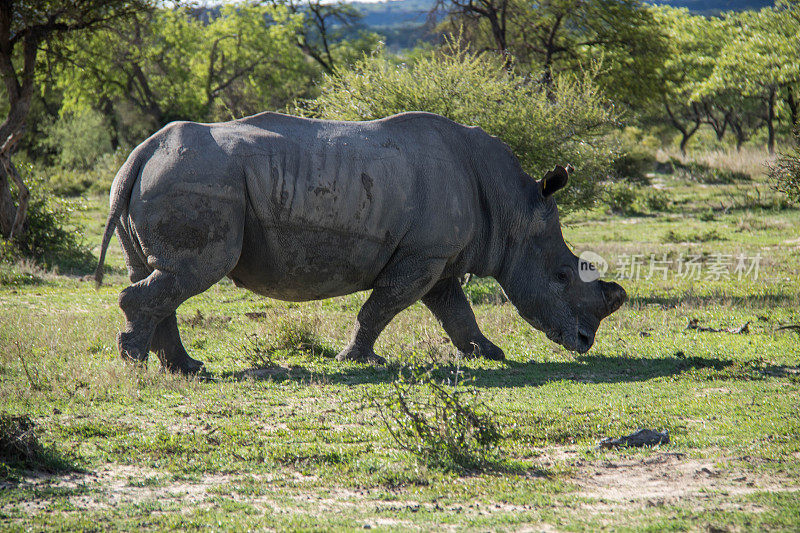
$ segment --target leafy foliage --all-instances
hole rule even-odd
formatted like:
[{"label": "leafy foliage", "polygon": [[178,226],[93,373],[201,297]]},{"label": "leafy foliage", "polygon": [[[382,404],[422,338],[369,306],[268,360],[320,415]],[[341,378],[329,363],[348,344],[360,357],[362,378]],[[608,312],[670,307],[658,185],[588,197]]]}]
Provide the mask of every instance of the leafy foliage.
[{"label": "leafy foliage", "polygon": [[397,378],[392,383],[391,391],[386,398],[370,397],[370,403],[377,408],[386,427],[397,444],[430,465],[458,469],[479,469],[486,465],[493,450],[503,438],[495,415],[480,398],[478,390],[463,379],[460,368],[456,366],[448,372],[446,379],[439,381],[436,376],[437,367],[427,368],[417,366],[401,369]]},{"label": "leafy foliage", "polygon": [[0,412],[0,479],[16,479],[16,470],[39,470],[53,472],[70,469],[70,464],[52,448],[43,446],[40,442],[35,430],[35,424],[27,415],[15,416],[5,412]]},{"label": "leafy foliage", "polygon": [[779,155],[778,159],[770,167],[769,174],[775,189],[786,194],[790,201],[796,203],[800,203],[800,147],[794,145],[794,147]]},{"label": "leafy foliage", "polygon": [[86,109],[82,113],[65,115],[45,128],[45,137],[41,143],[57,154],[56,160],[60,166],[70,169],[85,170],[91,168],[100,157],[112,151],[111,135],[107,121],[103,115],[92,109]]},{"label": "leafy foliage", "polygon": [[426,111],[436,113],[466,125],[476,125],[506,142],[519,159],[526,172],[538,178],[555,165],[570,163],[576,168],[567,191],[559,196],[559,205],[572,208],[589,206],[596,198],[599,181],[605,177],[614,156],[614,147],[602,136],[617,119],[615,108],[599,95],[591,74],[579,78],[564,75],[556,77],[551,93],[545,86],[507,72],[501,59],[494,55],[469,52],[459,40],[449,42],[441,51],[424,52],[408,63],[398,64],[382,50],[364,58],[348,70],[339,69],[336,76],[326,76],[319,98],[297,102],[294,111],[307,116],[345,120],[371,120],[407,111]]},{"label": "leafy foliage", "polygon": [[31,195],[28,207],[25,237],[22,241],[12,241],[0,240],[0,249],[3,260],[12,261],[23,257],[30,258],[43,267],[50,268],[57,266],[61,271],[82,271],[91,268],[94,262],[94,257],[82,241],[81,231],[70,228],[70,218],[74,208],[69,202],[53,197],[43,179],[32,176],[32,168],[30,165],[23,169],[25,179],[31,191]]},{"label": "leafy foliage", "polygon": [[228,119],[283,105],[292,97],[303,93],[308,65],[295,42],[295,36],[302,24],[302,15],[289,13],[284,6],[255,6],[243,4],[225,4],[205,22],[188,9],[160,9],[94,34],[90,38],[74,39],[68,43],[71,63],[60,65],[56,82],[65,92],[64,108],[69,111],[79,111],[96,105],[97,101],[122,99],[150,117],[156,127],[175,119],[209,120]]}]

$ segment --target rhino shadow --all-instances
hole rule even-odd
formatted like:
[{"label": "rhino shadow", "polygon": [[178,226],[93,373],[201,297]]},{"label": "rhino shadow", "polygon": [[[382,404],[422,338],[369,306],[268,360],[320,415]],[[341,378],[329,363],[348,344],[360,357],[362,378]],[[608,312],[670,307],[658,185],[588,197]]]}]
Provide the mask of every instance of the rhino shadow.
[{"label": "rhino shadow", "polygon": [[[645,381],[656,378],[678,375],[689,371],[706,368],[719,371],[733,367],[738,363],[731,359],[722,359],[694,356],[686,357],[679,353],[672,357],[637,359],[622,357],[608,357],[600,355],[578,356],[573,361],[557,362],[528,362],[506,361],[503,367],[490,369],[462,368],[463,375],[474,380],[473,385],[482,388],[511,388],[525,386],[540,386],[555,381],[571,381],[581,383],[616,383]],[[252,368],[236,372],[228,372],[218,375],[220,379],[243,380],[247,379],[270,380],[279,383],[290,381],[301,383],[319,382],[354,385],[391,383],[405,365],[393,362],[381,367],[363,367],[327,372],[314,372],[301,365],[266,368]],[[800,373],[800,367],[761,365],[750,369],[760,375],[781,376]],[[455,369],[455,365],[440,365],[434,372],[435,378],[446,379]]]}]

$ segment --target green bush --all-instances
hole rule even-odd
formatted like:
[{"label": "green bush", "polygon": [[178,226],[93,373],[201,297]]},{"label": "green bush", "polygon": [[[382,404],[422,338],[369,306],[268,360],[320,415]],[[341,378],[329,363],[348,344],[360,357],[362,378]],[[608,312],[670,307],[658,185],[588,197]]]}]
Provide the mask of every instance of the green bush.
[{"label": "green bush", "polygon": [[613,160],[613,173],[614,177],[620,180],[625,180],[637,183],[648,183],[646,173],[654,168],[655,160],[654,156],[647,150],[635,148],[627,148]]},{"label": "green bush", "polygon": [[581,79],[565,75],[557,78],[549,93],[542,85],[508,72],[502,59],[490,54],[468,52],[458,41],[452,41],[440,51],[426,51],[406,63],[398,64],[382,49],[356,63],[350,70],[342,70],[324,79],[320,95],[315,99],[296,102],[294,113],[321,118],[348,120],[371,120],[407,111],[427,111],[442,115],[462,124],[479,126],[508,144],[528,173],[538,179],[556,164],[571,163],[576,169],[569,186],[559,197],[559,204],[567,209],[590,206],[598,195],[598,185],[607,175],[616,153],[612,142],[603,135],[616,119],[615,108],[599,94],[590,74]]},{"label": "green bush", "polygon": [[54,167],[37,170],[37,172],[42,174],[49,188],[55,195],[65,197],[79,196],[87,193],[94,194],[108,194],[112,183],[117,171],[122,165],[128,153],[120,149],[114,152],[104,154],[98,157],[90,169],[81,170],[59,167]]},{"label": "green bush", "polygon": [[254,333],[246,336],[247,343],[243,346],[244,356],[244,361],[256,368],[266,368],[275,366],[275,358],[303,355],[307,356],[332,358],[336,356],[336,352],[319,334],[321,327],[319,319],[304,317],[300,318],[284,317],[270,322],[268,330],[264,333]]},{"label": "green bush", "polygon": [[75,204],[55,197],[42,179],[33,176],[33,170],[29,164],[18,169],[30,191],[30,197],[27,211],[26,230],[20,239],[11,242],[0,239],[0,248],[3,260],[7,262],[17,261],[24,258],[33,260],[39,265],[46,268],[58,267],[62,271],[88,271],[93,267],[95,259],[87,247],[82,243],[82,233],[80,228],[70,228],[70,217],[75,209]]},{"label": "green bush", "polygon": [[768,173],[773,186],[776,190],[785,194],[791,202],[800,203],[800,148],[796,147],[781,154],[775,162],[770,165]]},{"label": "green bush", "polygon": [[646,147],[642,142],[643,132],[638,128],[628,126],[624,129],[621,134],[617,136],[620,144],[617,157],[613,160],[612,176],[618,180],[624,180],[636,183],[648,183],[647,173],[653,171],[656,161],[652,149]]},{"label": "green bush", "polygon": [[494,453],[503,437],[495,415],[480,397],[478,390],[462,377],[460,367],[455,367],[442,379],[437,379],[438,367],[427,368],[416,366],[401,369],[388,395],[380,398],[368,397],[369,403],[377,409],[389,433],[400,448],[412,453],[430,466],[441,467],[447,470],[479,470],[494,460]]},{"label": "green bush", "polygon": [[668,211],[670,204],[670,200],[669,196],[665,191],[655,189],[647,192],[645,195],[643,200],[645,207],[651,211]]},{"label": "green bush", "polygon": [[500,285],[493,278],[483,278],[471,277],[462,287],[467,297],[472,304],[501,304],[508,301]]},{"label": "green bush", "polygon": [[80,114],[63,116],[53,123],[45,127],[45,135],[42,142],[44,146],[56,154],[56,161],[59,166],[69,169],[85,170],[91,168],[102,155],[112,151],[111,134],[111,129],[103,115],[95,110],[88,110]]},{"label": "green bush", "polygon": [[604,191],[604,199],[605,203],[613,213],[623,214],[632,212],[634,203],[637,198],[637,192],[635,187],[628,183],[616,183],[608,184]]}]

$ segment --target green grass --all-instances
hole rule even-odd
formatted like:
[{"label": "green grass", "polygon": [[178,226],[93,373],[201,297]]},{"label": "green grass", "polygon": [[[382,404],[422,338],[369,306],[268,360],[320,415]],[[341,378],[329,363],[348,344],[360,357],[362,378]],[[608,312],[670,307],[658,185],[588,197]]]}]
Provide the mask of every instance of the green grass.
[{"label": "green grass", "polygon": [[[331,357],[344,343],[365,293],[299,305],[259,297],[223,281],[178,309],[184,345],[211,370],[211,379],[188,379],[160,373],[154,358],[146,370],[125,366],[116,354],[115,335],[123,323],[116,296],[127,284],[118,244],[112,242],[106,284],[97,292],[91,283],[20,264],[0,267],[0,410],[33,418],[42,445],[65,460],[72,471],[51,473],[16,469],[0,491],[0,527],[11,529],[352,529],[463,528],[501,530],[553,528],[559,530],[797,530],[800,519],[800,334],[777,327],[800,322],[800,210],[786,207],[757,176],[753,182],[709,185],[672,176],[656,176],[652,183],[668,193],[670,205],[624,217],[599,210],[567,217],[564,235],[576,251],[593,250],[608,259],[612,279],[619,263],[632,254],[677,260],[681,255],[762,254],[758,279],[683,279],[670,270],[667,279],[622,280],[631,301],[601,325],[595,346],[586,356],[569,353],[529,327],[490,281],[473,280],[468,288],[485,334],[506,350],[508,362],[460,361],[461,369],[496,416],[504,437],[494,455],[500,458],[478,472],[440,469],[397,447],[368,398],[387,396],[402,363],[437,360],[443,369],[455,362],[455,352],[428,311],[419,303],[395,318],[375,348],[390,361],[385,369],[339,362]],[[597,448],[599,440],[643,427],[670,431],[671,443],[655,449],[605,451]],[[98,243],[106,211],[106,199],[89,197],[76,213],[90,243]],[[749,334],[715,333],[685,329],[693,317],[703,326],[726,329],[749,323]]]}]

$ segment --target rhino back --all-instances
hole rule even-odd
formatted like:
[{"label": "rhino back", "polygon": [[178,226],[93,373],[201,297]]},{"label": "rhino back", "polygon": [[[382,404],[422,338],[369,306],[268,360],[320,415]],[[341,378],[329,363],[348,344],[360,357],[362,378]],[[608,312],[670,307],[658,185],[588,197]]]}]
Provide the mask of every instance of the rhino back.
[{"label": "rhino back", "polygon": [[475,220],[473,187],[470,183],[468,158],[460,157],[460,139],[455,124],[435,116],[418,114],[362,123],[307,120],[270,113],[219,126],[213,133],[219,145],[242,163],[249,203],[242,257],[231,277],[242,285],[271,296],[293,300],[322,298],[370,288],[395,252],[442,256],[455,255],[468,239]]}]

